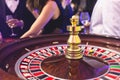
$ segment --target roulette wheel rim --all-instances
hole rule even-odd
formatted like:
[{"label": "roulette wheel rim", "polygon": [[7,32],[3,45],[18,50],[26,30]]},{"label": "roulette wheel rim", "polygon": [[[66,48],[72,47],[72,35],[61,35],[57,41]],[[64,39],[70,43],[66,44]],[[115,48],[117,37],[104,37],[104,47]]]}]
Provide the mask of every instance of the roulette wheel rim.
[{"label": "roulette wheel rim", "polygon": [[[2,47],[0,51],[3,53],[9,53],[10,54],[2,55],[1,61],[0,59],[1,63],[0,61],[1,64],[3,59],[4,60],[6,56],[6,55],[10,55],[11,54],[18,49],[25,46],[26,45],[27,46],[39,43],[39,42],[42,42],[42,40],[40,41],[39,40],[43,38],[43,42],[45,43],[45,41],[46,37],[52,37],[50,40],[46,40],[47,43],[47,41],[51,42],[51,41],[55,43],[51,45],[55,45],[58,44],[56,43],[61,44],[62,41],[62,44],[66,44],[67,41],[66,41],[68,37],[68,35],[66,34],[63,35],[59,34],[61,35],[48,35],[37,37],[30,39],[21,39],[16,41],[12,43],[7,45],[8,46]],[[90,43],[92,40],[85,39],[87,38],[85,37],[90,38],[88,37],[92,38],[93,37],[98,40],[100,38],[105,39],[106,41],[106,37],[102,36],[90,35],[80,35],[82,40],[84,40],[83,43],[83,44],[87,44],[85,43],[88,42]],[[105,44],[119,47],[120,45],[120,44],[117,44],[113,42],[115,44],[111,44],[109,41],[109,39],[112,40],[119,41],[119,39],[112,38],[110,37],[111,38],[107,37],[108,41],[109,42],[105,42],[103,41],[105,40],[101,41],[101,43]],[[12,45],[13,46],[13,50],[10,50],[10,49],[8,48]],[[62,37],[65,36],[65,39],[61,41],[60,39],[62,39],[60,38]],[[24,45],[22,44],[25,42],[29,42]],[[16,45],[19,45],[20,43],[20,46],[16,47]],[[59,39],[57,36],[58,36],[60,37]],[[56,37],[55,38],[54,38],[52,36]],[[57,39],[58,42],[56,42]],[[9,52],[6,50],[9,50]],[[98,41],[99,42],[100,44],[100,41]],[[34,42],[35,41],[37,42]]]},{"label": "roulette wheel rim", "polygon": [[[49,46],[37,49],[30,52],[29,52],[20,58],[16,64],[15,70],[16,68],[16,74],[19,70],[19,66],[17,65],[21,65],[20,64],[25,57],[31,54],[40,50],[45,50],[47,48],[53,47],[57,46],[57,47],[65,45],[64,43],[63,45],[59,45]],[[110,68],[111,67],[109,67],[106,72],[101,75],[100,75],[96,78],[99,78],[105,75],[110,72]],[[106,48],[102,48],[102,49],[106,50],[117,53],[118,54],[120,53],[113,50],[110,50]],[[64,79],[62,78],[56,77],[51,75],[48,76],[53,77],[56,79]],[[102,47],[100,47],[89,45],[90,46],[97,48],[101,48]],[[22,72],[20,72],[18,73],[20,77],[22,76],[20,75],[24,76],[20,73]],[[41,67],[41,70],[38,70],[44,72],[44,69],[43,71]],[[83,46],[87,46],[86,45],[82,45],[81,43],[82,48]],[[92,79],[97,79],[93,77],[94,78],[89,78]],[[45,74],[47,74],[46,71]],[[22,77],[22,78],[26,78],[24,77]],[[41,61],[43,61],[42,59]],[[110,64],[108,65],[110,66]],[[40,63],[40,65],[41,65],[41,64]],[[119,65],[120,65],[120,64],[119,63]]]}]

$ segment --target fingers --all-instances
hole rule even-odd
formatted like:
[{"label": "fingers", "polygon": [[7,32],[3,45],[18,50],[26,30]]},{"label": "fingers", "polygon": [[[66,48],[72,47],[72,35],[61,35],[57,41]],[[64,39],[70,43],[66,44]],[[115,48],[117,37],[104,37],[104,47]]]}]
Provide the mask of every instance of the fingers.
[{"label": "fingers", "polygon": [[23,21],[21,20],[15,19],[11,19],[6,22],[10,28],[18,27],[19,26],[23,26]]},{"label": "fingers", "polygon": [[7,23],[10,28],[13,28],[17,26],[13,23]]},{"label": "fingers", "polygon": [[88,21],[87,20],[84,24],[85,27],[89,27],[90,26],[90,22]]}]

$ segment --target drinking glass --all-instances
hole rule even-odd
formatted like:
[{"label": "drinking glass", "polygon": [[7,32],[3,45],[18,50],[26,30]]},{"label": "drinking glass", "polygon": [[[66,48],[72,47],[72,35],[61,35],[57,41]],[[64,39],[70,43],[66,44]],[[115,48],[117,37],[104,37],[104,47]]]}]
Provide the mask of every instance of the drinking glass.
[{"label": "drinking glass", "polygon": [[[11,29],[11,33],[12,32],[10,36],[15,36],[18,35],[14,33],[13,28],[15,28],[11,25],[12,26],[8,25]],[[6,15],[6,22],[10,20],[11,19],[13,19],[13,16],[11,15]]]},{"label": "drinking glass", "polygon": [[81,12],[80,15],[80,21],[84,27],[84,33],[87,34],[88,34],[88,33],[89,29],[88,31],[89,26],[86,25],[88,24],[90,20],[90,16],[88,12]]}]

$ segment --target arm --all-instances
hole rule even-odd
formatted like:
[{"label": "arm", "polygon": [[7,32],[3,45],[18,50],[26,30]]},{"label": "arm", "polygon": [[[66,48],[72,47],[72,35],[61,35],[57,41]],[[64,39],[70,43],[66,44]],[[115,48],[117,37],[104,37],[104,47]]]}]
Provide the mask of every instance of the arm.
[{"label": "arm", "polygon": [[22,38],[31,36],[35,36],[39,35],[40,29],[41,31],[44,27],[49,21],[49,20],[53,18],[55,14],[55,10],[57,6],[56,2],[52,1],[48,1],[46,5],[44,6],[42,11],[41,12],[39,16],[36,20],[28,31],[22,36],[20,37]]},{"label": "arm", "polygon": [[103,26],[103,22],[102,21],[103,19],[102,15],[103,16],[102,14],[103,10],[102,12],[103,8],[103,2],[102,4],[103,0],[98,0],[95,6],[94,7],[91,18],[90,31],[91,34],[98,34],[102,33],[103,28],[102,24]]},{"label": "arm", "polygon": [[109,0],[109,3],[108,0],[105,1],[107,2],[103,5],[105,5],[103,8],[103,19],[104,33],[105,35],[116,36],[120,36],[120,8],[119,10],[120,6],[120,0]]},{"label": "arm", "polygon": [[91,20],[91,26],[90,30],[92,34],[106,35],[111,36],[119,36],[120,32],[120,26],[119,28],[120,18],[120,8],[119,10],[120,4],[120,0],[108,0],[110,1],[106,0],[98,0],[94,8],[93,13]]}]

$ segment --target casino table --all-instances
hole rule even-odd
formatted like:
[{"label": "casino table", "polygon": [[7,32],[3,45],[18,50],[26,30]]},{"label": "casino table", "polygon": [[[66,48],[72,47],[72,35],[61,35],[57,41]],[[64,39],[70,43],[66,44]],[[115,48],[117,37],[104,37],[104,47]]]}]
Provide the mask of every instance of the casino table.
[{"label": "casino table", "polygon": [[79,45],[81,49],[81,52],[84,56],[82,60],[83,61],[77,60],[70,60],[65,58],[66,50],[68,44],[67,43],[67,39],[68,41],[69,34],[52,34],[50,35],[42,35],[37,37],[31,38],[19,39],[15,40],[5,43],[0,48],[0,80],[68,80],[66,79],[75,80],[120,80],[120,40],[119,38],[104,36],[97,35],[79,34],[81,41]]}]

